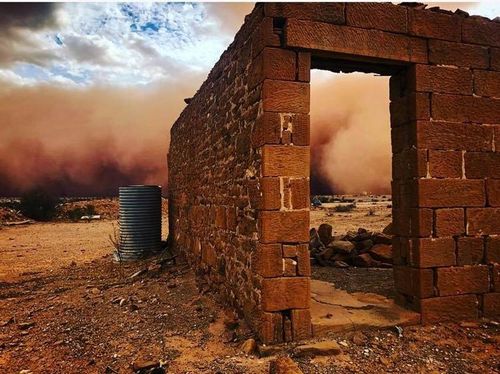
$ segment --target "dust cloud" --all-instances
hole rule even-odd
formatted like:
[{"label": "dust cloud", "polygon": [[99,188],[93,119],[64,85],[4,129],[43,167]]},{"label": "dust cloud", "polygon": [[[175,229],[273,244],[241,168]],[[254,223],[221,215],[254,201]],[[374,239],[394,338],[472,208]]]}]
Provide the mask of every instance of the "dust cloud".
[{"label": "dust cloud", "polygon": [[185,105],[183,98],[192,96],[202,77],[193,77],[192,83],[176,82],[174,91],[171,84],[166,85],[158,84],[135,88],[96,87],[81,89],[56,87],[45,85],[30,87],[1,86],[0,93],[0,196],[17,196],[28,189],[40,186],[56,194],[71,196],[102,196],[117,195],[117,186],[128,184],[154,184],[167,185],[166,159],[169,141],[169,129]]},{"label": "dust cloud", "polygon": [[376,76],[362,73],[342,74],[335,74],[325,71],[313,70],[311,81],[311,154],[312,158],[311,187],[312,194],[341,193],[361,193],[365,192],[379,194],[390,193],[391,161],[389,98],[389,77]]}]

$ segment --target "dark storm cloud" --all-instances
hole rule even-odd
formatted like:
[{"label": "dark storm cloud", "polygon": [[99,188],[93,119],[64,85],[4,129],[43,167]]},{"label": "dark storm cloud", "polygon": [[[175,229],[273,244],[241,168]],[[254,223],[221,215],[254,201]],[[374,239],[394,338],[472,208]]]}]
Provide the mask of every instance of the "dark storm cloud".
[{"label": "dark storm cloud", "polygon": [[0,3],[0,32],[7,32],[15,28],[21,28],[38,29],[55,25],[56,23],[55,12],[58,6],[58,3]]}]

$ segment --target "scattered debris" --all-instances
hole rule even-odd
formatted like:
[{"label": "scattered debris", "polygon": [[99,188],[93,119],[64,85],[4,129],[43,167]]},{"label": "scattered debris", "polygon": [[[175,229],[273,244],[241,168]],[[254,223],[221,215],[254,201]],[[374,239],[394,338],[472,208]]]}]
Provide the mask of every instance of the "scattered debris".
[{"label": "scattered debris", "polygon": [[402,338],[403,336],[403,328],[399,326],[395,326],[395,329],[397,333],[399,338]]},{"label": "scattered debris", "polygon": [[328,356],[337,355],[341,353],[342,351],[339,345],[336,341],[331,340],[327,341],[324,341],[308,344],[296,346],[294,350],[294,354],[296,357],[311,356]]},{"label": "scattered debris", "polygon": [[15,322],[15,318],[13,316],[4,321],[0,322],[0,327],[3,327]]},{"label": "scattered debris", "polygon": [[79,218],[82,220],[99,220],[101,219],[101,215],[84,215]]},{"label": "scattered debris", "polygon": [[18,324],[18,328],[21,330],[26,330],[34,326],[35,324],[35,322],[31,321],[33,322],[26,322],[20,323]]},{"label": "scattered debris", "polygon": [[145,360],[138,360],[133,363],[132,367],[135,372],[139,372],[143,371],[157,367],[161,366],[160,365],[159,361]]},{"label": "scattered debris", "polygon": [[303,373],[300,369],[298,365],[290,357],[286,356],[284,357],[280,357],[270,362],[269,369],[269,374],[301,374]]},{"label": "scattered debris", "polygon": [[144,274],[147,272],[147,269],[142,269],[132,274],[129,278],[131,278],[132,279]]},{"label": "scattered debris", "polygon": [[256,339],[251,338],[249,339],[248,339],[241,345],[241,349],[245,354],[250,355],[255,353],[257,349],[257,344],[255,340]]},{"label": "scattered debris", "polygon": [[34,223],[34,221],[32,220],[23,220],[23,221],[5,222],[4,225],[9,226],[14,226],[30,224]]}]

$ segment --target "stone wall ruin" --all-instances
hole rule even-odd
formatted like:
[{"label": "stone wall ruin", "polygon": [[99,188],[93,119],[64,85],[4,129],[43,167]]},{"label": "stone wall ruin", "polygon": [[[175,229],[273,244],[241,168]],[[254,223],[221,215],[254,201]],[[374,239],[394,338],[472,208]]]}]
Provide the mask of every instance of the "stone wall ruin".
[{"label": "stone wall ruin", "polygon": [[309,84],[311,68],[348,72],[359,71],[390,75],[390,101],[393,166],[394,277],[400,303],[419,312],[423,323],[449,319],[457,320],[499,315],[500,305],[500,23],[458,12],[385,3],[268,3],[256,5],[235,38],[172,128],[168,161],[169,173],[170,234],[175,248],[185,254],[198,273],[239,310],[265,343],[299,340],[310,336],[310,269],[308,248],[309,210]]}]

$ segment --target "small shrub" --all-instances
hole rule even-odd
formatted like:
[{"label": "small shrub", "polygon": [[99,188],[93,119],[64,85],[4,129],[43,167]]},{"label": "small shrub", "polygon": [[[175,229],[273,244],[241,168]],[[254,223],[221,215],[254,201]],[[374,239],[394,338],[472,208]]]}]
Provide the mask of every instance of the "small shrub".
[{"label": "small shrub", "polygon": [[336,205],[334,208],[335,212],[351,212],[357,206],[354,204],[349,204],[347,205]]},{"label": "small shrub", "polygon": [[370,208],[367,214],[367,216],[375,216],[376,214],[375,210],[372,208]]},{"label": "small shrub", "polygon": [[25,193],[21,198],[20,205],[20,209],[23,215],[29,218],[41,221],[46,221],[54,218],[57,212],[57,205],[60,200],[43,189],[37,188]]}]

